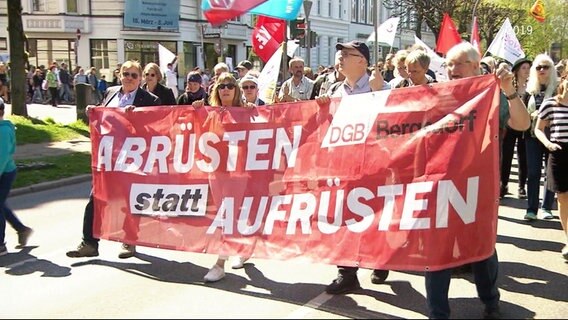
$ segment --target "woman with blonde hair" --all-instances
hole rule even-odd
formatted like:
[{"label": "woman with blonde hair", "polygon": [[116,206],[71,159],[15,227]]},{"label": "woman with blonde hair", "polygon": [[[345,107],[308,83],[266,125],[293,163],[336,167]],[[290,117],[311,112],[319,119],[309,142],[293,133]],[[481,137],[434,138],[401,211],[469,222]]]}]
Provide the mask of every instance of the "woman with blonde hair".
[{"label": "woman with blonde hair", "polygon": [[143,89],[159,97],[163,105],[178,105],[174,95],[173,90],[165,86],[160,83],[163,78],[160,68],[157,64],[152,62],[147,64],[144,68],[143,73],[145,83],[142,86]]},{"label": "woman with blonde hair", "polygon": [[[550,153],[548,158],[547,169],[547,188],[556,193],[559,213],[561,224],[565,234],[565,245],[561,252],[564,259],[568,260],[568,122],[565,120],[568,119],[568,77],[564,77],[558,88],[558,93],[554,98],[545,100],[538,110],[538,118],[536,123],[535,134],[538,139]],[[549,128],[550,133],[549,137],[545,132],[545,128]]]},{"label": "woman with blonde hair", "polygon": [[[224,133],[223,120],[228,107],[244,107],[248,108],[255,107],[251,104],[247,105],[244,101],[243,97],[243,93],[235,77],[230,72],[223,72],[217,77],[210,94],[209,99],[209,105],[213,107],[204,123],[204,129],[217,134],[222,137]],[[221,207],[226,195],[231,193],[235,211],[240,211],[240,207],[245,190],[243,188],[249,182],[249,176],[245,171],[237,169],[230,171],[220,165],[219,168],[209,176],[210,190],[217,208]],[[227,255],[220,254],[215,264],[204,277],[204,282],[213,282],[218,281],[225,277],[225,262],[229,259]],[[218,150],[224,150],[228,149],[227,142],[221,139],[214,145],[220,145]],[[235,161],[237,166],[245,160],[240,158]],[[245,151],[236,154],[243,155]],[[227,242],[231,239],[226,239],[222,242]],[[242,265],[244,259],[240,259]],[[215,108],[220,108],[220,110],[215,110]]]},{"label": "woman with blonde hair", "polygon": [[[540,106],[544,100],[553,96],[557,88],[558,80],[552,59],[547,54],[540,54],[535,57],[530,70],[527,85],[528,100],[524,102],[531,117],[531,127],[525,136],[525,140],[527,160],[527,195],[528,205],[524,219],[530,221],[536,220],[539,207],[539,198],[540,184],[543,160],[547,163],[548,152],[541,143],[535,136],[534,130]],[[551,219],[554,217],[551,212],[554,199],[554,193],[545,188],[542,205],[543,215],[543,219]]]}]

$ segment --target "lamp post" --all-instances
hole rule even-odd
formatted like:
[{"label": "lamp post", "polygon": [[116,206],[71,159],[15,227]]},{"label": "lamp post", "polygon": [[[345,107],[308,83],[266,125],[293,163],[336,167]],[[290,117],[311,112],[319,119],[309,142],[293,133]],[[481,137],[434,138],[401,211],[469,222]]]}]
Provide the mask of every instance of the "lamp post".
[{"label": "lamp post", "polygon": [[306,17],[306,24],[305,41],[307,49],[307,54],[306,58],[308,67],[311,67],[311,54],[310,31],[310,27],[311,23],[309,21],[309,17],[312,5],[312,1],[308,0],[304,0],[303,3],[304,12]]},{"label": "lamp post", "polygon": [[81,37],[81,31],[78,27],[76,30],[75,53],[75,66],[79,65],[78,64],[78,55],[79,41]]}]

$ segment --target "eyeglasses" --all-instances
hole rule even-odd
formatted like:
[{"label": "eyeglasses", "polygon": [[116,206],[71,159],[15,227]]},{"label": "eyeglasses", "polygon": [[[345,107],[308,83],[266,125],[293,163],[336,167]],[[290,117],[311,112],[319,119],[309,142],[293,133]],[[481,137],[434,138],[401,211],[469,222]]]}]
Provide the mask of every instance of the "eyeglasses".
[{"label": "eyeglasses", "polygon": [[362,58],[365,58],[361,55],[357,54],[344,51],[340,51],[340,56],[345,57],[350,56],[354,56]]},{"label": "eyeglasses", "polygon": [[546,70],[547,70],[551,67],[547,65],[540,65],[535,68],[537,71]]},{"label": "eyeglasses", "polygon": [[229,83],[227,84],[219,84],[218,87],[220,89],[224,89],[226,88],[230,90],[234,89],[236,87],[235,84]]},{"label": "eyeglasses", "polygon": [[243,90],[247,90],[251,89],[252,90],[258,88],[254,85],[248,86],[245,85],[243,86],[242,87]]},{"label": "eyeglasses", "polygon": [[151,77],[155,77],[156,75],[157,74],[149,73],[145,73],[146,78],[147,77],[150,76]]},{"label": "eyeglasses", "polygon": [[131,77],[133,79],[137,79],[139,75],[136,73],[126,72],[122,72],[122,77],[126,78],[127,77]]}]

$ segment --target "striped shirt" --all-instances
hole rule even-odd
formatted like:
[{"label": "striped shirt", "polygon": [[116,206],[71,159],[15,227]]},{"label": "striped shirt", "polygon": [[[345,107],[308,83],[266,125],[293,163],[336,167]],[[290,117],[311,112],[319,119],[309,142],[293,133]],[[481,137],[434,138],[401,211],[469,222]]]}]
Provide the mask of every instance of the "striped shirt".
[{"label": "striped shirt", "polygon": [[558,103],[554,98],[550,98],[545,100],[540,107],[538,115],[540,119],[549,121],[550,131],[550,142],[568,143],[568,106]]}]

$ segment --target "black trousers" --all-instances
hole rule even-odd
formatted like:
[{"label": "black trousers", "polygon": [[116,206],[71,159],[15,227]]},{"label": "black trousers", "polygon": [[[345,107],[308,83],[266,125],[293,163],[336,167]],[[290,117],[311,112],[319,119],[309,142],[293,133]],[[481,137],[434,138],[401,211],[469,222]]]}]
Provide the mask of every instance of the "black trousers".
[{"label": "black trousers", "polygon": [[501,186],[508,186],[511,171],[512,161],[514,153],[515,143],[517,147],[517,155],[519,167],[518,171],[519,173],[519,179],[518,183],[519,187],[524,189],[527,181],[527,162],[525,142],[524,135],[528,133],[521,131],[517,131],[510,128],[507,128],[503,138],[502,147],[500,178]]}]

